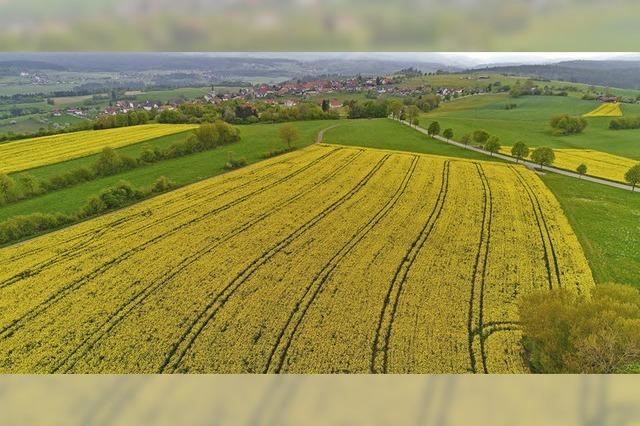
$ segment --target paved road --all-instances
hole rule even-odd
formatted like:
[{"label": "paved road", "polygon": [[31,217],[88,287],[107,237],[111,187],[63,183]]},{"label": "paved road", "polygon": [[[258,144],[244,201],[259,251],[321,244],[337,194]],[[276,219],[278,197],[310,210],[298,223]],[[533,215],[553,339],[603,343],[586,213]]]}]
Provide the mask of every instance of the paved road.
[{"label": "paved road", "polygon": [[[541,170],[544,172],[551,172],[575,178],[600,184],[616,188],[632,191],[633,189],[631,185],[615,182],[591,176],[581,176],[578,173],[552,167],[546,166]],[[435,138],[441,141],[466,149],[512,162],[522,164],[532,169],[540,170],[540,166],[537,164],[529,161],[521,160],[519,161],[512,157],[498,153],[492,154],[486,150],[469,145],[465,145],[459,142],[453,140],[449,140],[441,136],[435,136]],[[400,121],[404,124],[428,136],[428,131],[418,126],[411,126],[407,121]]]}]

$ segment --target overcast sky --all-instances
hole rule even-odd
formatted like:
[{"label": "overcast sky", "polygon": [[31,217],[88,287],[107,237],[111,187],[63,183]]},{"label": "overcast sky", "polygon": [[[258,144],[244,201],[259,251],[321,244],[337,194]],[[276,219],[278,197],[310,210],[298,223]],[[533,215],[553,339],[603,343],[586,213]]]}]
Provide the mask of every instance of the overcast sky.
[{"label": "overcast sky", "polygon": [[573,60],[632,59],[640,59],[640,54],[631,52],[234,52],[204,53],[184,53],[188,55],[210,55],[244,57],[248,56],[257,57],[273,57],[303,60],[311,60],[327,58],[356,59],[379,59],[434,62],[460,66],[477,66],[486,64],[509,63],[516,63],[537,64]]}]

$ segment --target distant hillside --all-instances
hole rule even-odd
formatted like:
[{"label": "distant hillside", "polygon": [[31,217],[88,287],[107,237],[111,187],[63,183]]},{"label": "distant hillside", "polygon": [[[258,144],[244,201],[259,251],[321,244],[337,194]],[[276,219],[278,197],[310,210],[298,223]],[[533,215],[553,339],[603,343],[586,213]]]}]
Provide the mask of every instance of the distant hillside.
[{"label": "distant hillside", "polygon": [[154,70],[169,71],[206,71],[229,76],[255,76],[299,78],[305,76],[336,75],[350,76],[359,74],[372,75],[391,73],[404,68],[414,67],[424,72],[434,72],[438,70],[458,71],[462,68],[446,65],[441,63],[416,60],[397,60],[373,58],[308,58],[293,59],[281,57],[275,52],[269,56],[249,54],[238,56],[230,56],[211,54],[156,53],[147,52],[143,53],[8,53],[0,53],[0,70],[3,62],[11,65],[13,70],[17,66],[22,70],[53,69],[81,72],[137,72]]},{"label": "distant hillside", "polygon": [[472,71],[483,71],[532,77],[545,79],[549,79],[628,89],[640,89],[640,61],[568,61],[544,65],[517,65],[477,68]]}]

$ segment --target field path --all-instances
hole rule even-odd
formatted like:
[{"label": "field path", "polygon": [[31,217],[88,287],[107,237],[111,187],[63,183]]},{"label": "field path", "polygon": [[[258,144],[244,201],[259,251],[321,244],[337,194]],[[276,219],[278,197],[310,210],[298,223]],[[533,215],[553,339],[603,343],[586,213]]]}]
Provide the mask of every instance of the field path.
[{"label": "field path", "polygon": [[[435,135],[434,138],[443,142],[463,148],[507,161],[524,165],[535,170],[539,170],[539,164],[524,160],[518,160],[515,158],[510,156],[497,153],[493,154],[483,149],[469,145],[464,144],[450,139],[447,139],[439,135]],[[633,186],[595,177],[586,175],[582,176],[575,172],[548,166],[547,166],[542,170],[592,182],[624,190],[633,191]],[[402,123],[418,131],[419,132],[430,136],[427,130],[418,126],[411,126],[407,121],[397,120]]]},{"label": "field path", "polygon": [[321,129],[317,134],[316,143],[320,143],[323,141],[325,132],[339,126],[339,124],[338,124],[325,128]]}]

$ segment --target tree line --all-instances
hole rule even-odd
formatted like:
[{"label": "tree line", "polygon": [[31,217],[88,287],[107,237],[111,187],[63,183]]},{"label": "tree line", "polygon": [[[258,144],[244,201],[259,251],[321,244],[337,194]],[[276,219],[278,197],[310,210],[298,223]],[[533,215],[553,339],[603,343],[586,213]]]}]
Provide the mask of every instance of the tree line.
[{"label": "tree line", "polygon": [[106,188],[95,195],[88,198],[85,204],[76,212],[72,214],[52,213],[35,213],[27,215],[15,216],[5,221],[0,223],[0,245],[13,242],[89,218],[110,210],[119,208],[148,197],[175,188],[176,184],[166,177],[161,175],[151,186],[137,188],[125,181],[121,181],[113,187]]},{"label": "tree line", "polygon": [[123,154],[109,147],[104,148],[93,163],[89,166],[81,167],[62,173],[54,175],[46,180],[41,180],[29,173],[21,173],[14,177],[4,174],[0,174],[0,206],[23,200],[99,178],[113,175],[164,160],[183,156],[239,142],[240,134],[238,129],[218,119],[215,123],[201,125],[186,140],[174,142],[164,149],[146,144],[137,158]]}]

